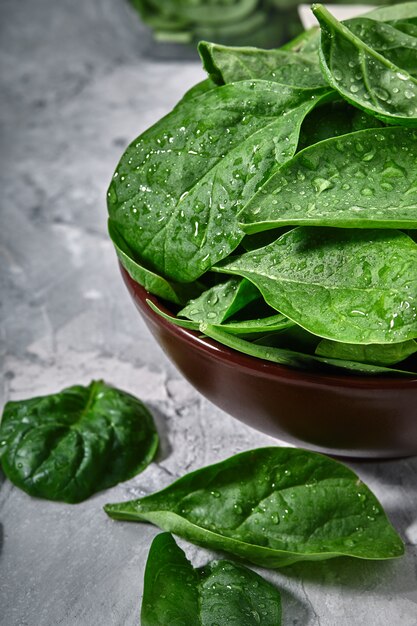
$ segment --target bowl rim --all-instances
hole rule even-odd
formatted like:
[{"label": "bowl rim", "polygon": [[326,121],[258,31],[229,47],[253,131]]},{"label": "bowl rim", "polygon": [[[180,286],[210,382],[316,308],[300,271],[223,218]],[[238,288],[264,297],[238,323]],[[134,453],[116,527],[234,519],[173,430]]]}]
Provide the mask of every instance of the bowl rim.
[{"label": "bowl rim", "polygon": [[327,374],[292,368],[238,352],[210,338],[201,336],[198,332],[183,328],[171,323],[165,318],[159,315],[146,303],[148,299],[164,312],[172,316],[172,312],[166,305],[165,301],[147,291],[145,287],[136,281],[123,266],[119,260],[119,266],[125,283],[141,312],[157,326],[161,327],[187,344],[204,352],[211,357],[219,359],[229,366],[236,366],[254,374],[276,380],[283,379],[290,384],[299,382],[313,386],[344,387],[355,389],[381,390],[381,387],[389,391],[417,387],[417,377],[404,378],[391,376],[364,376],[348,374]]}]

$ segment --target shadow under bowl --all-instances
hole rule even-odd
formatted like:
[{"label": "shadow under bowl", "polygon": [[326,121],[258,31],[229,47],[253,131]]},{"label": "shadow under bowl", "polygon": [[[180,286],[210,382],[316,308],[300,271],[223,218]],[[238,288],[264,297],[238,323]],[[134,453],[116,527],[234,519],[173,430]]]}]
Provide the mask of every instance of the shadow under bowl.
[{"label": "shadow under bowl", "polygon": [[316,373],[293,369],[245,355],[207,338],[202,338],[197,333],[175,326],[152,310],[145,300],[150,299],[161,309],[169,313],[165,305],[135,281],[121,268],[123,279],[136,306],[159,345],[187,380],[210,401],[234,417],[254,428],[291,444],[338,456],[366,458],[398,458],[417,454],[417,378],[365,377],[350,375]]}]

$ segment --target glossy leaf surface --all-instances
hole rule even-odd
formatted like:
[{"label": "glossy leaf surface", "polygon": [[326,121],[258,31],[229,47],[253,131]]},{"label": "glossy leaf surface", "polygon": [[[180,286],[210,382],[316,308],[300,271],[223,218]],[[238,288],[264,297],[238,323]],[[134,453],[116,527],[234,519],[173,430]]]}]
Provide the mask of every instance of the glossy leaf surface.
[{"label": "glossy leaf surface", "polygon": [[341,23],[322,5],[313,5],[312,9],[321,26],[321,39],[320,58],[323,72],[330,85],[352,104],[372,113],[381,119],[391,124],[417,125],[417,81],[415,77],[417,70],[417,39],[388,24],[365,17],[354,19]]},{"label": "glossy leaf surface", "polygon": [[267,246],[228,260],[217,267],[219,271],[242,276],[253,282],[261,292],[268,304],[310,332],[321,337],[343,342],[363,344],[376,343],[396,343],[417,337],[417,245],[410,237],[399,231],[381,230],[364,230],[299,227],[284,234],[275,242]]},{"label": "glossy leaf surface", "polygon": [[112,220],[108,221],[108,230],[114,246],[118,258],[121,264],[128,273],[130,277],[144,287],[148,292],[172,303],[180,305],[186,303],[190,298],[198,296],[204,288],[196,282],[183,284],[170,281],[159,275],[149,270],[133,258],[134,254],[129,248],[120,235]]},{"label": "glossy leaf surface", "polygon": [[379,365],[392,365],[400,362],[417,352],[417,343],[414,339],[405,342],[390,344],[381,344],[361,345],[335,342],[324,339],[319,342],[316,350],[316,354],[322,356],[339,359],[345,359]]},{"label": "glossy leaf surface", "polygon": [[200,322],[204,321],[215,324],[220,324],[237,312],[253,301],[261,297],[259,290],[249,281],[244,279],[232,278],[227,281],[219,284],[202,293],[198,298],[190,301],[185,308],[178,312],[178,316],[187,318],[194,321]]},{"label": "glossy leaf surface", "polygon": [[4,473],[17,486],[33,496],[72,503],[80,502],[96,492],[131,478],[145,468],[155,455],[158,444],[158,437],[151,414],[140,400],[127,393],[106,385],[101,381],[93,381],[88,387],[76,386],[65,389],[58,393],[26,400],[8,402],[5,407],[0,427],[0,459]]},{"label": "glossy leaf surface", "polygon": [[248,203],[238,216],[245,231],[251,233],[281,226],[302,224],[348,228],[417,228],[417,178],[414,164],[417,158],[417,132],[399,127],[386,127],[375,129],[367,129],[326,140],[310,146],[298,153],[275,174],[267,182]]},{"label": "glossy leaf surface", "polygon": [[279,626],[281,622],[281,605],[279,592],[269,583],[254,572],[243,566],[226,560],[214,561],[199,569],[195,570],[169,533],[162,533],[155,538],[151,546],[146,566],[144,591],[141,615],[141,626],[212,626],[216,624],[235,624],[241,626]]},{"label": "glossy leaf surface", "polygon": [[307,346],[297,345],[300,341],[295,341],[296,337],[286,337],[287,332],[291,334],[292,327],[288,325],[284,328],[278,329],[285,332],[271,333],[272,329],[266,329],[267,335],[256,341],[248,341],[241,337],[233,336],[239,333],[230,332],[226,325],[218,326],[206,324],[200,324],[200,331],[208,337],[241,353],[278,364],[300,369],[308,369],[325,373],[337,373],[337,369],[344,373],[349,373],[354,375],[400,377],[417,377],[417,371],[411,371],[407,369],[396,369],[374,364],[360,362],[341,356],[336,357],[315,355],[308,350]]},{"label": "glossy leaf surface", "polygon": [[150,522],[200,545],[234,554],[264,567],[279,567],[301,560],[320,560],[342,555],[368,559],[387,559],[402,555],[404,548],[401,540],[388,521],[379,502],[357,475],[340,463],[319,454],[299,449],[271,447],[241,453],[222,462],[193,472],[178,480],[164,490],[141,499],[105,506],[106,512],[115,519]]},{"label": "glossy leaf surface", "polygon": [[298,142],[299,128],[304,117],[326,93],[323,89],[298,89],[262,80],[239,82],[214,89],[184,102],[129,146],[119,164],[108,192],[108,205],[110,217],[126,243],[149,270],[178,282],[192,282],[219,260],[227,256],[236,248],[243,236],[235,215],[238,211],[279,166],[293,156]]},{"label": "glossy leaf surface", "polygon": [[202,58],[204,67],[213,81],[220,85],[232,82],[250,79],[261,79],[304,88],[313,88],[321,86],[325,87],[327,84],[320,70],[318,56],[282,50],[265,50],[257,48],[230,47],[202,41],[199,45],[199,53]]}]

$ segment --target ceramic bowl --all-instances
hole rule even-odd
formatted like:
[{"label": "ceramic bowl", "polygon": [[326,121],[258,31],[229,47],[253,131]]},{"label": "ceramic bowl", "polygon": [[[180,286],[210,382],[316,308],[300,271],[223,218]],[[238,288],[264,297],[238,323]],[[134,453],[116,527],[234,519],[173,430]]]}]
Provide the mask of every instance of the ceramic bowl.
[{"label": "ceramic bowl", "polygon": [[133,301],[156,340],[181,373],[200,393],[229,414],[254,428],[291,444],[339,456],[370,458],[394,458],[417,454],[417,378],[362,377],[350,375],[316,373],[293,369],[244,355],[207,338],[202,338],[196,333],[173,325],[153,311],[147,304],[147,298],[167,312],[167,308],[156,297],[151,295],[122,269],[122,275]]}]

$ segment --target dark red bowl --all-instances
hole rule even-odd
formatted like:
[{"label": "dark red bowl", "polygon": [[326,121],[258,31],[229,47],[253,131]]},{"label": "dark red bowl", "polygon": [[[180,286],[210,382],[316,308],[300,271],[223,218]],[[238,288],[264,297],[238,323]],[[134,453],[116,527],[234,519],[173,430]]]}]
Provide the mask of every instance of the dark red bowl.
[{"label": "dark red bowl", "polygon": [[145,301],[149,299],[162,309],[168,311],[156,297],[151,295],[122,268],[122,275],[131,296],[151,332],[167,355],[190,383],[209,400],[236,418],[257,429],[289,443],[335,455],[368,458],[394,458],[417,454],[417,378],[362,377],[350,375],[329,375],[296,370],[244,355],[207,338],[202,338],[196,333],[173,325],[153,311]]}]

